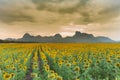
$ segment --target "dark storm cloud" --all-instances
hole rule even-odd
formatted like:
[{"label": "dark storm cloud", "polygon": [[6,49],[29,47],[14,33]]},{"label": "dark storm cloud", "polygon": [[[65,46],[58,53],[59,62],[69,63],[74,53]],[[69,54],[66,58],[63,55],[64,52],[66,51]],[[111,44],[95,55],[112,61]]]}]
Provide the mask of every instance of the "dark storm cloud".
[{"label": "dark storm cloud", "polygon": [[9,23],[19,21],[24,21],[33,22],[33,20],[34,22],[33,17],[30,16],[26,14],[19,12],[14,12],[16,13],[12,12],[13,13],[7,12],[0,12],[0,21],[2,22]]},{"label": "dark storm cloud", "polygon": [[118,0],[104,0],[106,1],[102,0],[32,0],[34,4],[35,3],[37,5],[37,9],[41,11],[44,10],[50,11],[51,12],[58,13],[62,15],[66,14],[70,14],[72,15],[74,13],[78,13],[80,18],[76,18],[75,23],[84,24],[92,23],[93,21],[93,23],[96,22],[100,23],[103,22],[101,23],[106,22],[110,22],[108,21],[118,16],[120,12],[120,1]]},{"label": "dark storm cloud", "polygon": [[40,10],[46,10],[55,12],[64,13],[73,13],[77,11],[78,13],[78,10],[84,7],[89,1],[90,0],[32,0],[33,2],[33,3],[37,4],[37,9]]},{"label": "dark storm cloud", "polygon": [[[81,24],[98,23],[102,23],[109,22],[109,20],[111,20],[119,16],[120,12],[120,0],[10,0],[0,0],[0,21],[8,23],[7,22],[11,23],[10,22],[18,21],[20,22],[25,21],[32,22],[32,23],[36,21],[39,23],[44,23],[49,24],[49,21],[52,24],[60,22],[64,24],[64,23],[68,23],[73,22],[77,24]],[[49,12],[50,13],[55,17],[50,18],[51,19],[46,20],[46,17],[47,15],[49,19]],[[45,15],[43,17],[42,12],[42,11],[46,11]],[[41,18],[42,16],[42,20],[39,21],[37,18]],[[30,8],[31,10],[28,12],[27,12]],[[74,16],[78,15],[77,16],[77,17]],[[33,5],[35,6],[30,6]],[[36,13],[37,11],[37,15]],[[34,7],[36,8],[33,8]],[[61,16],[63,17],[60,17]],[[53,20],[55,21],[52,21]]]},{"label": "dark storm cloud", "polygon": [[26,7],[24,3],[26,3],[22,0],[21,1],[17,0],[7,1],[9,0],[0,0],[0,21],[6,23],[10,23],[18,21],[19,22],[25,21],[32,22],[34,21],[34,18],[30,15],[23,11],[24,10],[28,8],[29,8],[26,4]]}]

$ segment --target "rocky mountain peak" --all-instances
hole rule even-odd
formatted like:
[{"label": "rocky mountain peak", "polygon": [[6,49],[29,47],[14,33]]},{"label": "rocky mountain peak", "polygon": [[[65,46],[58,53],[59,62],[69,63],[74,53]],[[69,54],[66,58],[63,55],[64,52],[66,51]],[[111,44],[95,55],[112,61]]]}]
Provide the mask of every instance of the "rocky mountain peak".
[{"label": "rocky mountain peak", "polygon": [[23,37],[24,38],[31,38],[32,37],[29,33],[25,33]]},{"label": "rocky mountain peak", "polygon": [[55,34],[54,37],[57,38],[61,38],[63,37],[59,34]]}]

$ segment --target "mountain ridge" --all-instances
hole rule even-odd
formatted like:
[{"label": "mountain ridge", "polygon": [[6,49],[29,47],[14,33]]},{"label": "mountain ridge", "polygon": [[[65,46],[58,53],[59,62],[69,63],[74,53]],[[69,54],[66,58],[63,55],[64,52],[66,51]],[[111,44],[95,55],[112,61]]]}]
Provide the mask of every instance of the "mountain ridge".
[{"label": "mountain ridge", "polygon": [[61,35],[61,34],[58,33],[53,36],[41,36],[39,35],[35,36],[28,34],[30,33],[25,33],[22,38],[17,39],[13,39],[9,38],[5,40],[9,41],[24,42],[40,42],[38,43],[42,42],[47,43],[53,42],[51,43],[58,43],[56,42],[61,43],[67,43],[72,42],[73,43],[88,42],[115,42],[115,41],[107,37],[103,36],[99,36],[95,37],[93,34],[83,33],[82,33],[78,31],[77,30],[73,36],[68,36],[63,38]]}]

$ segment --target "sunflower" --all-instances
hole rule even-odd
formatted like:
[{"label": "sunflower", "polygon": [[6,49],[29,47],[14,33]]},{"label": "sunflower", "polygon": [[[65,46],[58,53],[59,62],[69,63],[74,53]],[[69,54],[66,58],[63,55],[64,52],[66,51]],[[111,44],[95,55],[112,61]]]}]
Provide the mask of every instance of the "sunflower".
[{"label": "sunflower", "polygon": [[13,77],[16,75],[13,73],[10,74],[12,78]]},{"label": "sunflower", "polygon": [[53,73],[51,74],[49,74],[48,77],[50,79],[54,79],[55,78],[55,74]]},{"label": "sunflower", "polygon": [[25,67],[24,65],[23,70],[26,71],[27,69],[26,65]]},{"label": "sunflower", "polygon": [[34,69],[38,68],[38,65],[34,65],[32,66],[33,68]]},{"label": "sunflower", "polygon": [[34,77],[38,77],[37,73],[32,73],[31,76]]},{"label": "sunflower", "polygon": [[79,66],[76,66],[74,69],[75,72],[79,72],[80,70]]},{"label": "sunflower", "polygon": [[84,69],[86,69],[90,66],[88,65],[86,65],[85,64]]},{"label": "sunflower", "polygon": [[13,70],[18,70],[14,67],[12,67]]},{"label": "sunflower", "polygon": [[61,66],[62,66],[62,62],[59,62],[58,65]]},{"label": "sunflower", "polygon": [[8,65],[7,64],[6,69],[10,68],[10,65]]},{"label": "sunflower", "polygon": [[54,73],[54,71],[52,70],[50,70],[50,73]]},{"label": "sunflower", "polygon": [[57,76],[56,80],[63,80],[63,78],[59,76]]},{"label": "sunflower", "polygon": [[109,63],[113,62],[109,59],[106,61]]},{"label": "sunflower", "polygon": [[67,63],[66,66],[69,67],[72,65],[69,63]]},{"label": "sunflower", "polygon": [[44,65],[45,71],[49,71],[50,69],[49,65],[46,65],[45,67]]},{"label": "sunflower", "polygon": [[116,67],[120,67],[120,63],[116,63],[115,65]]},{"label": "sunflower", "polygon": [[3,75],[4,80],[7,80],[11,78],[12,77],[11,74],[7,73]]},{"label": "sunflower", "polygon": [[81,80],[77,78],[76,78],[75,80]]}]

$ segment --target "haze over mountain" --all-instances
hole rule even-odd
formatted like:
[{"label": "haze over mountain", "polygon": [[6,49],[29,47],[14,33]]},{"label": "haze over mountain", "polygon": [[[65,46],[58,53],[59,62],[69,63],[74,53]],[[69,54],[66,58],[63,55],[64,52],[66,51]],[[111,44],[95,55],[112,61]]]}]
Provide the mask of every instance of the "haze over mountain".
[{"label": "haze over mountain", "polygon": [[101,36],[96,37],[92,34],[84,33],[82,33],[78,31],[77,30],[73,36],[69,36],[64,38],[59,34],[55,34],[54,36],[44,36],[44,37],[39,35],[37,36],[33,36],[28,33],[25,33],[22,38],[16,39],[9,38],[5,40],[10,41],[25,42],[56,42],[54,43],[59,42],[64,42],[62,43],[66,42],[64,43],[73,42],[77,43],[82,42],[113,42],[115,41],[107,37]]}]

